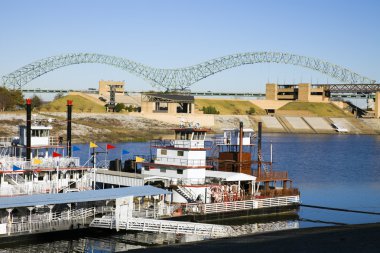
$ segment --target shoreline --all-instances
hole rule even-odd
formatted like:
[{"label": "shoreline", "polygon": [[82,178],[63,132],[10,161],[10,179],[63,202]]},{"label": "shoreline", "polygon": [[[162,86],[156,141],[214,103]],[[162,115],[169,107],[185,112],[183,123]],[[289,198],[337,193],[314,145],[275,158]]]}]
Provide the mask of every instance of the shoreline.
[{"label": "shoreline", "polygon": [[[160,115],[129,114],[107,113],[77,113],[73,115],[73,143],[78,144],[90,141],[105,142],[124,142],[147,141],[154,139],[163,139],[172,134],[172,129],[178,127],[180,116]],[[315,127],[308,126],[305,119],[298,117],[297,119],[293,118],[262,116],[232,115],[209,115],[197,114],[186,120],[190,122],[201,122],[201,126],[210,129],[210,134],[220,134],[224,128],[235,128],[241,120],[246,128],[252,128],[257,130],[257,122],[263,122],[263,132],[277,134],[338,135],[368,135],[375,136],[380,134],[380,119],[366,119],[340,118],[341,121],[346,123],[350,130],[348,133],[339,133],[332,128],[329,124],[336,118],[331,118],[315,117],[312,122]],[[0,136],[4,137],[9,136],[18,136],[18,124],[25,124],[25,115],[22,113],[7,113],[0,113]],[[52,136],[65,136],[66,132],[66,113],[43,113],[37,114],[37,118],[44,120],[52,119],[51,125],[53,126]],[[302,126],[310,128],[302,130]]]}]

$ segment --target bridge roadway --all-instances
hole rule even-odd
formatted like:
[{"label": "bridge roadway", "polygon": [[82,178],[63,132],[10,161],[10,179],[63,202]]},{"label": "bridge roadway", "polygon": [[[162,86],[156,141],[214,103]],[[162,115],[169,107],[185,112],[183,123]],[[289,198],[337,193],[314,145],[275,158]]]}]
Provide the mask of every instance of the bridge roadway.
[{"label": "bridge roadway", "polygon": [[[317,84],[313,84],[312,87],[320,86],[324,87],[330,91],[330,97],[355,98],[366,98],[373,97],[377,91],[380,91],[380,84]],[[202,91],[194,91],[189,93],[190,95],[197,96],[213,96],[236,97],[251,97],[264,98],[266,93],[254,92],[224,92]],[[77,89],[42,89],[36,88],[34,89],[22,89],[22,92],[29,93],[58,93],[81,92],[94,94],[98,94],[98,90],[94,89],[83,90]],[[134,91],[125,91],[125,94],[139,94],[144,92]]]}]

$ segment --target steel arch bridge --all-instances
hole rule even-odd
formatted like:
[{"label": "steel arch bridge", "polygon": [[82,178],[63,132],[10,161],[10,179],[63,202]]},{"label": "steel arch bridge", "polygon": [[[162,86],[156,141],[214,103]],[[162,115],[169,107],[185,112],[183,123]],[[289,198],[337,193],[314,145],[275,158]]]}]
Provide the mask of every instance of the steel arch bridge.
[{"label": "steel arch bridge", "polygon": [[189,87],[193,84],[207,77],[222,71],[228,69],[248,64],[265,63],[277,63],[288,64],[305,67],[325,74],[344,83],[355,84],[363,83],[370,84],[377,82],[358,74],[346,68],[315,58],[280,52],[248,52],[229,55],[214,59],[195,65],[187,67],[174,69],[166,69],[156,68],[141,64],[124,58],[92,53],[76,53],[54,56],[39,60],[20,68],[13,72],[2,77],[2,84],[10,88],[21,88],[34,79],[56,69],[75,64],[90,63],[97,63],[110,65],[122,69],[138,76],[150,82],[152,86],[164,88],[169,90],[174,89],[184,89]]}]

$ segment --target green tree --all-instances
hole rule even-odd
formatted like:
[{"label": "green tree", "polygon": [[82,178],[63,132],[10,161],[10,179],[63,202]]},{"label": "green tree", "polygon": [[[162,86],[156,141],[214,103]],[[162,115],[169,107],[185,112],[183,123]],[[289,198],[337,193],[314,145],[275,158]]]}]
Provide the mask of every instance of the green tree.
[{"label": "green tree", "polygon": [[0,110],[3,111],[9,110],[13,110],[17,107],[19,107],[23,106],[24,102],[24,100],[22,92],[19,90],[8,90],[8,89],[4,87],[0,87]]},{"label": "green tree", "polygon": [[31,102],[32,108],[32,109],[39,108],[40,108],[43,102],[41,98],[38,96],[36,95],[32,95],[34,96],[30,99],[32,99],[32,104]]}]

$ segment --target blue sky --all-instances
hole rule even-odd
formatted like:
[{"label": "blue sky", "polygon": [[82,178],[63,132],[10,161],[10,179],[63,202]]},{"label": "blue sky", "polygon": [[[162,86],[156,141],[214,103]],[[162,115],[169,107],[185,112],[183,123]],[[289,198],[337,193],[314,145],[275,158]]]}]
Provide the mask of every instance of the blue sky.
[{"label": "blue sky", "polygon": [[[242,52],[265,51],[279,51],[315,57],[343,66],[372,79],[380,80],[379,66],[380,52],[380,1],[360,0],[318,0],[314,1],[288,0],[244,1],[240,0],[222,1],[150,0],[122,1],[76,0],[54,1],[0,0],[0,7],[0,76],[10,73],[18,68],[37,60],[59,54],[77,52],[91,52],[123,57],[155,67],[168,68],[184,67],[225,55]],[[265,91],[265,82],[294,83],[312,81],[316,83],[328,82],[332,83],[338,81],[313,71],[298,67],[274,64],[256,64],[243,66],[225,71],[205,79],[193,85],[191,90],[198,91],[210,90],[217,91]],[[27,87],[54,88],[82,88],[97,87],[99,80],[125,80],[127,84],[126,90],[147,90],[152,89],[149,83],[129,73],[109,66],[97,64],[82,64],[62,68],[47,74],[29,83]]]}]

